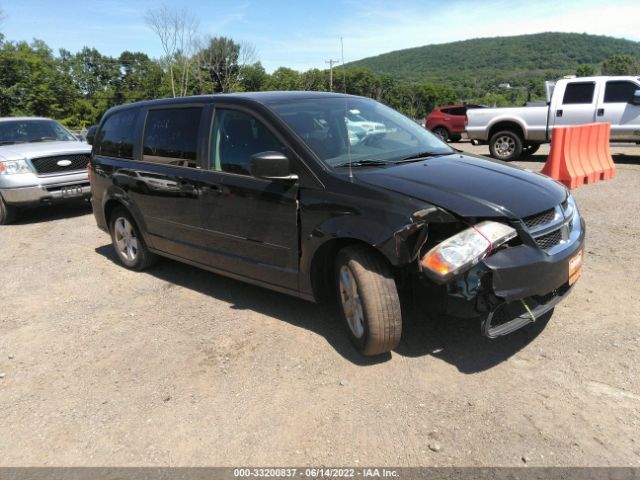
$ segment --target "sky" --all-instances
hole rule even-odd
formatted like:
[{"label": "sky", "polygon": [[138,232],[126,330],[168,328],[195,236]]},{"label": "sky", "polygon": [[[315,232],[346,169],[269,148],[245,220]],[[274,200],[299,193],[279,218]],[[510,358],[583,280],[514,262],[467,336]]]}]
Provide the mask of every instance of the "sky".
[{"label": "sky", "polygon": [[[597,1],[593,0],[543,0],[539,1],[469,0],[422,1],[414,0],[309,0],[305,1],[265,0],[195,0],[188,2],[165,3],[186,8],[198,19],[200,33],[204,36],[226,36],[255,46],[258,58],[269,72],[282,65],[302,71],[312,68],[326,68],[325,60],[341,60],[340,38],[343,38],[345,62],[406,48],[480,37],[504,36],[553,31],[599,34],[640,41],[640,0]],[[104,54],[117,56],[123,51],[141,51],[156,59],[163,53],[158,39],[145,23],[145,12],[162,5],[162,0],[0,0],[0,8],[5,16],[0,28],[7,40],[43,40],[55,51],[62,48],[75,52],[86,46],[94,47]]]}]

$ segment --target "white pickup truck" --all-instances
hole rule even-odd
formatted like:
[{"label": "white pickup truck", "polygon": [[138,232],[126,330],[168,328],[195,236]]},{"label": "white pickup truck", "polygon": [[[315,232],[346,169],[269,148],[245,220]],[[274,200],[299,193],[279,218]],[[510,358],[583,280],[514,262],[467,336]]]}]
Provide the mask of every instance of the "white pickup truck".
[{"label": "white pickup truck", "polygon": [[607,122],[611,124],[611,142],[640,142],[640,77],[620,76],[602,76],[600,77],[566,78],[554,84],[547,82],[547,105],[518,107],[476,109],[467,111],[468,120],[466,131],[469,138],[489,145],[491,156],[500,160],[509,161],[532,154],[539,148],[540,144],[549,142],[554,127],[585,124],[597,122]]}]

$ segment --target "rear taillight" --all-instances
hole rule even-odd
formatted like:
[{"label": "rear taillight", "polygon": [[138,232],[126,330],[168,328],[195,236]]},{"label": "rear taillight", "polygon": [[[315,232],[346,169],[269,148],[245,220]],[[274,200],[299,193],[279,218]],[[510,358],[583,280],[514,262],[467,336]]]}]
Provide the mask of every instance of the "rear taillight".
[{"label": "rear taillight", "polygon": [[88,179],[90,184],[92,184],[92,166],[91,162],[88,162],[87,167]]}]

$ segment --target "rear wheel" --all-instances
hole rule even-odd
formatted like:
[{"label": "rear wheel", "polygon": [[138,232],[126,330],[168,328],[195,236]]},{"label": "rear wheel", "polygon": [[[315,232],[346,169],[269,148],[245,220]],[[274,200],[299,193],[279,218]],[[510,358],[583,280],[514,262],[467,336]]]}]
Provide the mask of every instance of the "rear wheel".
[{"label": "rear wheel", "polygon": [[436,127],[432,132],[435,136],[439,138],[444,142],[448,142],[449,138],[449,134],[447,129],[443,127]]},{"label": "rear wheel", "polygon": [[512,131],[499,131],[492,136],[489,143],[490,153],[493,158],[504,161],[511,161],[516,160],[521,156],[523,148],[523,141],[519,135]]},{"label": "rear wheel", "polygon": [[135,270],[142,270],[152,265],[156,261],[156,257],[153,253],[149,251],[141,235],[138,227],[129,212],[123,208],[116,208],[111,216],[110,229],[113,246],[120,261],[125,267]]},{"label": "rear wheel", "polygon": [[0,225],[6,225],[12,223],[17,218],[18,210],[15,206],[7,204],[4,200],[0,194]]},{"label": "rear wheel", "polygon": [[390,267],[378,253],[362,246],[352,246],[341,250],[337,255],[335,269],[337,293],[341,315],[346,323],[351,341],[363,355],[376,355],[388,352],[397,346],[401,336],[402,324],[400,302],[397,289]]}]

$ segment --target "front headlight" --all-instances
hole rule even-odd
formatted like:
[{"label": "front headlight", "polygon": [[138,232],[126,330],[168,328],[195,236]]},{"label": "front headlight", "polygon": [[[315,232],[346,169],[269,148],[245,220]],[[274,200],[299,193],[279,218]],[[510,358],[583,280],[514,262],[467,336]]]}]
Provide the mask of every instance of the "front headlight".
[{"label": "front headlight", "polygon": [[421,259],[421,264],[427,274],[439,283],[443,283],[462,271],[476,264],[493,249],[516,236],[516,231],[511,227],[501,223],[490,221],[484,221],[445,240],[427,252]]},{"label": "front headlight", "polygon": [[26,160],[20,160],[16,161],[0,161],[0,175],[6,175],[27,173],[31,173],[33,172]]}]

